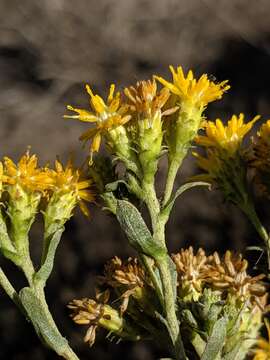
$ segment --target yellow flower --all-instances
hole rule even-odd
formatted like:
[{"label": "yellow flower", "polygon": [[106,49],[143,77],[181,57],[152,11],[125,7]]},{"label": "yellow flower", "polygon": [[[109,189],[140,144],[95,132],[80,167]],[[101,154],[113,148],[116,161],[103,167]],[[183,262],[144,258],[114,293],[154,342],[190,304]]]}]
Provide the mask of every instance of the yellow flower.
[{"label": "yellow flower", "polygon": [[78,203],[83,214],[89,217],[89,211],[85,203],[86,202],[94,202],[94,194],[89,188],[92,184],[92,180],[88,179],[83,179],[82,174],[80,170],[73,167],[71,160],[69,160],[65,168],[63,166],[57,159],[55,162],[55,171],[51,171],[51,175],[53,179],[54,183],[54,187],[56,191],[58,190],[64,193],[73,193]]},{"label": "yellow flower", "polygon": [[242,141],[244,137],[251,129],[254,124],[260,117],[259,115],[255,116],[252,120],[247,123],[244,123],[244,114],[241,113],[239,116],[233,115],[225,127],[220,119],[218,119],[214,122],[210,121],[205,122],[204,127],[207,135],[201,136],[196,136],[195,140],[197,144],[209,148],[209,147],[227,151],[231,156],[240,148]]},{"label": "yellow flower", "polygon": [[89,85],[86,85],[86,89],[90,97],[90,111],[83,109],[75,108],[69,105],[67,106],[67,110],[71,110],[77,113],[77,115],[66,115],[63,117],[77,119],[81,121],[93,123],[94,126],[81,135],[80,140],[84,141],[91,140],[90,153],[91,160],[93,152],[98,152],[100,147],[102,136],[108,134],[112,130],[124,124],[130,120],[130,115],[126,114],[128,108],[121,103],[120,93],[118,91],[115,95],[115,85],[111,84],[106,104],[99,95],[95,95],[92,91]]},{"label": "yellow flower", "polygon": [[53,183],[50,173],[46,168],[38,168],[38,159],[36,155],[30,156],[28,150],[20,159],[17,165],[8,157],[4,157],[4,181],[8,184],[18,184],[24,188],[30,191],[38,191],[43,192],[48,189],[52,187]]},{"label": "yellow flower", "polygon": [[265,325],[267,329],[268,336],[268,340],[265,339],[261,337],[257,340],[257,346],[258,346],[254,351],[255,356],[254,356],[253,360],[269,360],[270,358],[270,325],[268,320],[266,318],[265,321]]},{"label": "yellow flower", "polygon": [[244,115],[240,114],[239,116],[233,115],[225,127],[219,118],[214,122],[210,121],[206,121],[203,125],[205,129],[205,135],[196,137],[194,142],[206,148],[206,156],[204,157],[196,153],[192,153],[197,159],[199,167],[205,170],[205,174],[199,175],[192,178],[194,179],[208,181],[212,184],[216,184],[223,193],[226,199],[231,201],[239,206],[244,206],[248,195],[248,191],[246,187],[247,182],[246,165],[243,155],[240,151],[241,144],[245,136],[251,129],[253,125],[261,116],[257,116],[247,123],[244,123]]},{"label": "yellow flower", "polygon": [[223,81],[219,83],[215,83],[208,78],[207,74],[203,74],[198,80],[194,78],[193,72],[190,69],[186,77],[181,66],[178,66],[176,70],[170,65],[170,69],[173,78],[173,82],[169,82],[161,77],[155,76],[155,78],[170,90],[173,94],[178,95],[181,101],[189,103],[194,106],[201,108],[203,108],[209,103],[216,100],[221,99],[223,93],[229,89],[228,80]]}]

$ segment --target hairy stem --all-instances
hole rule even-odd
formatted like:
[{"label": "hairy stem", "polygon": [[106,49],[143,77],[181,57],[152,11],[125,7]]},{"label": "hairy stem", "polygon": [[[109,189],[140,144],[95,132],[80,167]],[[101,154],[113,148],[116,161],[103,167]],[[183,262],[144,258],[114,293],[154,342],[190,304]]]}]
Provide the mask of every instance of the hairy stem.
[{"label": "hairy stem", "polygon": [[173,291],[173,286],[169,268],[167,259],[157,261],[157,265],[159,269],[162,283],[163,287],[164,298],[164,302],[166,313],[166,320],[167,320],[175,352],[175,359],[186,359],[184,348],[181,337],[179,325],[179,322],[177,318],[175,308],[176,308],[175,303]]},{"label": "hairy stem", "polygon": [[[39,299],[42,306],[43,310],[46,315],[46,317],[48,320],[48,329],[52,329],[57,332],[59,337],[63,338],[57,327],[51,314],[46,301],[45,294],[43,289],[39,289],[35,291]],[[62,346],[60,350],[56,347],[53,347],[50,343],[50,347],[60,356],[67,360],[80,360],[77,356],[73,351],[67,342],[66,342],[65,346]]]},{"label": "hairy stem", "polygon": [[16,291],[6,276],[3,270],[0,267],[0,284],[6,293],[17,306],[21,307],[21,306],[18,295]]},{"label": "hairy stem", "polygon": [[[168,325],[175,352],[175,359],[186,359],[184,348],[181,337],[180,331],[179,322],[176,315],[176,306],[174,298],[173,288],[173,284],[168,261],[166,256],[164,259],[156,259],[156,261],[160,274],[162,285],[163,290],[164,298],[163,304],[165,309],[166,318]],[[156,194],[153,181],[153,184],[145,183],[143,185],[144,200],[148,208],[151,219],[153,235],[153,239],[160,244],[166,247],[165,238],[165,222],[161,220],[160,211],[160,205],[158,200]]]}]

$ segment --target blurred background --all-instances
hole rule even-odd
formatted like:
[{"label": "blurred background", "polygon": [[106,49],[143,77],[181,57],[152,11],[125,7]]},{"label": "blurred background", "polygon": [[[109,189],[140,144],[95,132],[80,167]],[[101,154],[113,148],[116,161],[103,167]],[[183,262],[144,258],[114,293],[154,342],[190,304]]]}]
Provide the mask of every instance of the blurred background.
[{"label": "blurred background", "polygon": [[[31,145],[32,152],[37,153],[43,164],[58,155],[64,160],[73,152],[79,165],[86,154],[77,138],[86,129],[85,124],[62,118],[67,103],[82,107],[88,105],[88,97],[83,86],[87,82],[104,95],[110,82],[115,82],[120,88],[156,74],[168,76],[168,64],[181,65],[186,69],[192,68],[197,76],[206,71],[220,81],[228,78],[232,87],[223,100],[210,105],[207,111],[208,118],[222,117],[226,119],[233,113],[245,112],[248,119],[259,113],[264,120],[270,117],[270,0],[249,1],[245,0],[151,0],[42,0],[0,0],[0,154],[10,156],[16,159]],[[66,304],[72,299],[93,295],[94,279],[97,273],[101,273],[104,263],[113,256],[126,257],[133,254],[115,220],[97,208],[93,208],[90,222],[78,214],[70,221],[58,251],[55,268],[47,287],[48,302],[57,323],[81,359],[96,359],[109,360],[121,357],[132,360],[150,360],[158,358],[163,353],[147,344],[122,343],[118,345],[105,340],[100,332],[94,347],[90,349],[81,340],[86,329],[75,326],[69,318]],[[258,238],[246,219],[235,207],[223,203],[219,194],[197,189],[185,194],[175,207],[167,228],[169,247],[174,252],[184,246],[204,247],[208,251],[229,248],[241,250],[248,244],[255,244]],[[23,359],[34,360],[57,359],[55,355],[41,346],[30,324],[26,322],[5,294],[0,290],[0,359],[19,360]],[[24,286],[23,278],[12,265],[1,258],[1,265],[10,275],[16,287]],[[177,180],[179,184],[196,171],[194,162],[189,156]],[[32,253],[36,258],[39,253],[41,231],[38,223],[32,229]],[[269,213],[262,198],[257,203],[260,216],[267,222]]]}]

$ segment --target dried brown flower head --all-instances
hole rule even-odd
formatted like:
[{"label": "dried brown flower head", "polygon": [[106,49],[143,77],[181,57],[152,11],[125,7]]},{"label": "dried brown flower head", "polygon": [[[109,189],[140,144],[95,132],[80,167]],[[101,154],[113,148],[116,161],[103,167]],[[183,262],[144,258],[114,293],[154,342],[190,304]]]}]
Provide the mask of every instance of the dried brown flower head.
[{"label": "dried brown flower head", "polygon": [[206,263],[208,259],[206,255],[204,250],[200,248],[195,255],[193,248],[189,247],[188,249],[181,249],[179,253],[171,255],[175,264],[178,275],[179,285],[180,289],[192,295],[195,301],[199,295],[202,291],[202,288],[205,277],[205,273],[207,269]]},{"label": "dried brown flower head", "polygon": [[241,254],[234,254],[227,250],[222,260],[216,251],[212,256],[209,257],[209,262],[207,274],[207,281],[210,286],[230,294],[236,295],[241,301],[247,301],[251,304],[255,303],[261,307],[265,306],[265,299],[266,289],[261,280],[266,276],[263,274],[253,277],[247,274],[247,270],[248,264],[247,260],[243,259]]},{"label": "dried brown flower head", "polygon": [[92,299],[84,298],[80,300],[73,299],[67,307],[73,310],[71,317],[76,324],[83,325],[90,325],[88,329],[84,338],[84,341],[89,343],[90,347],[94,344],[96,336],[96,331],[102,319],[109,320],[111,319],[111,315],[106,311],[105,304],[108,302],[110,294],[108,290],[101,294],[97,294],[97,298],[102,302],[100,303]]},{"label": "dried brown flower head", "polygon": [[126,311],[129,301],[129,297],[132,296],[138,299],[142,296],[142,290],[146,284],[150,285],[150,281],[146,276],[144,269],[140,265],[137,258],[130,258],[124,263],[119,257],[115,257],[105,265],[104,276],[100,278],[100,282],[109,286],[119,291],[123,300],[120,309],[122,314]]},{"label": "dried brown flower head", "polygon": [[[170,94],[169,90],[165,88],[161,89],[160,92],[157,92],[157,85],[155,80],[149,80],[145,81],[141,81],[137,82],[136,86],[132,86],[125,88],[124,92],[128,99],[128,103],[129,107],[132,112],[136,112],[140,115],[141,114],[146,117],[150,118],[154,117],[157,112],[161,110],[169,98]],[[173,111],[167,110],[163,115],[168,115]],[[172,110],[175,111],[176,109]]]}]

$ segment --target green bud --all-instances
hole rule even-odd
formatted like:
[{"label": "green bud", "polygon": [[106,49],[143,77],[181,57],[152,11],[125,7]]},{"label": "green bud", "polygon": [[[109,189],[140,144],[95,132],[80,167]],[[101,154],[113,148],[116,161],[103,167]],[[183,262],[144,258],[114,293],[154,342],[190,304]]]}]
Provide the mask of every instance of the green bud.
[{"label": "green bud", "polygon": [[77,201],[76,194],[72,191],[65,192],[60,190],[59,191],[55,191],[50,199],[46,209],[43,214],[44,215],[45,229],[45,237],[56,232],[58,229],[63,227],[66,222],[71,218],[73,214],[73,210],[76,205]]},{"label": "green bud", "polygon": [[185,157],[193,139],[194,139],[200,127],[201,122],[202,118],[202,110],[196,107],[189,104],[182,103],[180,110],[178,114],[172,115],[172,119],[168,121],[166,137],[166,141],[169,149],[169,162],[172,162],[173,159],[179,159],[180,161]]},{"label": "green bud", "polygon": [[117,156],[125,165],[127,169],[133,172],[138,175],[139,173],[139,166],[136,154],[132,148],[130,139],[124,126],[119,126],[109,131],[107,137],[108,137],[107,142],[109,148],[111,152]]},{"label": "green bud", "polygon": [[37,212],[41,197],[41,193],[39,192],[25,191],[21,186],[17,184],[8,188],[9,197],[7,209],[8,216],[9,216],[11,225],[10,230],[10,236],[13,243],[18,252],[24,252],[25,248],[28,247],[28,234]]},{"label": "green bud", "polygon": [[162,141],[163,137],[161,117],[161,112],[157,111],[152,118],[146,118],[138,120],[138,139],[136,140],[138,148],[138,155],[142,169],[144,182],[149,183],[153,183],[153,178],[157,170],[158,160],[161,154],[162,146]]},{"label": "green bud", "polygon": [[102,309],[103,313],[99,320],[99,325],[111,332],[112,332],[123,338],[127,338],[131,340],[139,340],[139,336],[135,333],[134,332],[127,322],[120,314],[117,310],[113,308],[109,305],[103,305]]}]

